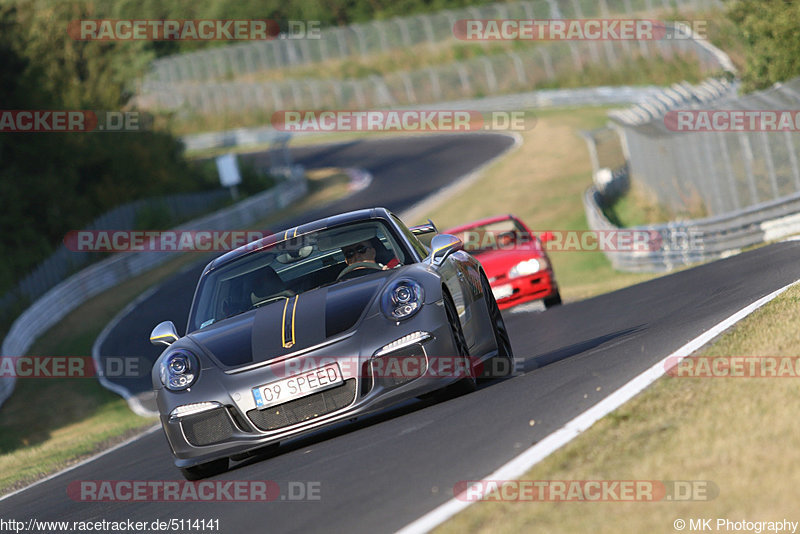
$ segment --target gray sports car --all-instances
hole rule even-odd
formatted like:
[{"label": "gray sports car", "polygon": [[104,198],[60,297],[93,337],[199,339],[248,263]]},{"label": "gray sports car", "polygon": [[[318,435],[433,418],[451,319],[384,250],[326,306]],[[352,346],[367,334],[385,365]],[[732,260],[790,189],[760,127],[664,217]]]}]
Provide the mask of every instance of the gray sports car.
[{"label": "gray sports car", "polygon": [[152,377],[163,428],[179,468],[188,479],[202,478],[228,469],[229,459],[241,460],[288,439],[418,396],[447,396],[476,388],[476,378],[502,376],[513,368],[512,350],[505,324],[480,263],[462,249],[462,242],[452,235],[435,234],[428,247],[419,240],[436,232],[434,224],[410,228],[386,209],[376,208],[342,214],[285,230],[222,255],[208,264],[199,280],[190,312],[186,336],[179,337],[173,322],[162,322],[151,332],[151,343],[169,345],[154,364]]}]

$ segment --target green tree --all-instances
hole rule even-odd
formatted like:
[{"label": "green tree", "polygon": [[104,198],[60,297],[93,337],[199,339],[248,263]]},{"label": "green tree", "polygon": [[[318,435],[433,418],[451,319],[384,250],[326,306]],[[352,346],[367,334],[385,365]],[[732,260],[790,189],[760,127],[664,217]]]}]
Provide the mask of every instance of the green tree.
[{"label": "green tree", "polygon": [[744,89],[748,91],[766,88],[777,82],[786,80],[800,75],[800,33],[797,28],[800,21],[800,3],[778,0],[736,0],[728,7],[728,16],[738,26],[747,45],[746,54],[746,63],[742,78]]},{"label": "green tree", "polygon": [[[158,131],[132,133],[0,133],[0,195],[4,208],[0,213],[0,288],[7,289],[58,245],[67,231],[83,227],[100,214],[122,203],[139,198],[169,193],[205,189],[213,185],[196,173],[184,159],[181,143],[167,133]],[[0,90],[4,109],[71,110],[119,110],[125,106],[129,97],[125,89],[130,80],[142,73],[153,53],[140,43],[84,42],[71,40],[66,31],[68,21],[93,16],[91,4],[35,2],[0,6],[0,67],[4,75]]]}]

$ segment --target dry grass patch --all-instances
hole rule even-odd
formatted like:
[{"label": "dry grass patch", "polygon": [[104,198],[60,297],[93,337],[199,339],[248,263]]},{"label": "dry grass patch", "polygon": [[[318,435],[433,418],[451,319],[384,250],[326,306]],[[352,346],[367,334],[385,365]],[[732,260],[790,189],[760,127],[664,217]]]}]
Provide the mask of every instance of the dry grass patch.
[{"label": "dry grass patch", "polygon": [[[574,533],[673,532],[673,521],[679,518],[728,518],[735,521],[798,520],[795,485],[800,476],[800,430],[795,422],[800,406],[800,381],[796,378],[664,378],[526,473],[522,480],[711,480],[719,489],[719,497],[705,502],[615,503],[505,503],[483,502],[475,504],[438,529],[437,532],[514,532],[529,531]],[[699,354],[711,356],[800,356],[800,333],[795,326],[800,320],[800,286],[795,286],[736,325]]]}]

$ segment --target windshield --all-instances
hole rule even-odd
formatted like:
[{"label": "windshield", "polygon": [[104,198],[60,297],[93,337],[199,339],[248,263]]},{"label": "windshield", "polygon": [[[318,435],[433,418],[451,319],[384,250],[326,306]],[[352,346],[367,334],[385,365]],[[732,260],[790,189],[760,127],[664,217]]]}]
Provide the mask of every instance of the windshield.
[{"label": "windshield", "polygon": [[532,235],[514,219],[504,219],[504,220],[484,225],[476,226],[453,234],[460,238],[464,244],[464,250],[472,254],[477,255],[487,251],[509,249],[531,243]]},{"label": "windshield", "polygon": [[321,287],[381,270],[388,270],[413,261],[383,221],[374,220],[347,224],[280,241],[267,248],[244,256],[208,273],[201,281],[190,315],[188,332],[206,327],[228,317],[234,316],[270,303]]}]

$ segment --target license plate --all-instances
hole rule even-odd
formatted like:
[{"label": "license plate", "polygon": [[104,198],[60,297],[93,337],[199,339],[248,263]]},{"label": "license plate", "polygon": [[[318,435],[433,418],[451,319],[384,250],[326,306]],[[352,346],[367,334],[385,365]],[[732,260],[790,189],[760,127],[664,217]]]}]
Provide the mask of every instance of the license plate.
[{"label": "license plate", "polygon": [[496,301],[510,296],[513,294],[513,286],[509,284],[504,284],[506,285],[502,285],[491,288]]},{"label": "license plate", "polygon": [[263,409],[293,400],[337,386],[344,381],[338,363],[333,364],[318,368],[264,385],[253,388],[252,392],[258,409]]}]

